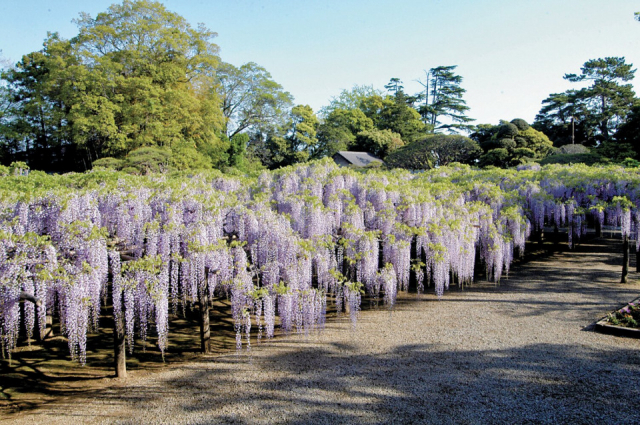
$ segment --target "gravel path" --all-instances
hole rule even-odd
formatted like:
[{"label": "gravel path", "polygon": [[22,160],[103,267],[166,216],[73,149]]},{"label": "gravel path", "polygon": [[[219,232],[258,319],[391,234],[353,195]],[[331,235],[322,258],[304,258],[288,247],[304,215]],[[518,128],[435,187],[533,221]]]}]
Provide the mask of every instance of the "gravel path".
[{"label": "gravel path", "polygon": [[8,418],[10,422],[58,424],[93,423],[182,423],[291,424],[352,423],[640,423],[640,340],[602,335],[589,330],[594,321],[620,305],[640,295],[637,273],[630,274],[632,284],[619,285],[620,241],[602,240],[578,247],[577,251],[539,257],[515,267],[498,288],[486,283],[460,293],[455,287],[440,302],[432,295],[402,297],[392,313],[384,309],[362,311],[356,332],[345,319],[331,320],[323,333],[305,339],[298,336],[283,337],[252,348],[251,355],[228,353],[170,367],[165,371],[129,379],[126,383],[113,380],[111,387],[79,397],[62,399],[38,409]]}]

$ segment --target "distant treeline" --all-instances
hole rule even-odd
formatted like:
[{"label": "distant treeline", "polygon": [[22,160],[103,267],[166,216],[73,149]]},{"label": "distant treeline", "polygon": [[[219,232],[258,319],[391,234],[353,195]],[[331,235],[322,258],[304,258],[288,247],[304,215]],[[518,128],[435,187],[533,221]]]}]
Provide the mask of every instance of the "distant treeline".
[{"label": "distant treeline", "polygon": [[240,169],[274,168],[328,156],[342,150],[367,151],[386,160],[387,165],[419,169],[460,162],[485,166],[507,167],[530,162],[622,162],[635,166],[640,158],[640,103],[630,83],[636,71],[621,57],[588,60],[577,74],[566,74],[564,78],[583,87],[549,95],[532,124],[518,118],[494,124],[474,125],[465,102],[461,76],[455,73],[456,66],[441,66],[430,69],[420,82],[424,90],[412,95],[405,92],[401,80],[393,77],[383,90],[361,85],[341,92],[316,114],[308,105],[294,105],[293,96],[274,80],[266,69],[251,62],[238,67],[221,61],[218,46],[211,41],[216,34],[201,25],[194,29],[185,19],[156,2],[126,0],[93,17],[83,12],[76,21],[79,34],[68,41],[50,32],[41,50],[24,55],[20,61],[3,69],[0,84],[0,161],[6,165],[18,161],[48,172],[82,171],[99,166],[139,173],[177,169]]}]

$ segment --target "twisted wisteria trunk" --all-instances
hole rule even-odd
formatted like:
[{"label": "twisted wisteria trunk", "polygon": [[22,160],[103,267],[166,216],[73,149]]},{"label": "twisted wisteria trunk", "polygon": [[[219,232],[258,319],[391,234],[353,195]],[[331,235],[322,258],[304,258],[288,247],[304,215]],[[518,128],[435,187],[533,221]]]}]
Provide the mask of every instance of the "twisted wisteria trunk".
[{"label": "twisted wisteria trunk", "polygon": [[201,352],[206,354],[210,353],[211,349],[210,334],[210,319],[209,296],[208,291],[200,291],[199,298],[200,326],[200,330]]},{"label": "twisted wisteria trunk", "polygon": [[629,238],[626,234],[623,238],[623,259],[621,279],[621,283],[628,283],[629,261]]},{"label": "twisted wisteria trunk", "polygon": [[126,359],[126,335],[124,331],[125,326],[124,321],[124,316],[120,314],[117,318],[114,314],[113,339],[114,337],[114,365],[116,378],[127,378]]}]

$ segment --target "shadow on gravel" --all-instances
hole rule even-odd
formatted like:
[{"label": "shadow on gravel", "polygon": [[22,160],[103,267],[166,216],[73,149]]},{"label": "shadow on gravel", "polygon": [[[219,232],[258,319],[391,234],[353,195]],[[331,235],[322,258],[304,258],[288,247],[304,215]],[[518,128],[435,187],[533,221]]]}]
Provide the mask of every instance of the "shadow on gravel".
[{"label": "shadow on gravel", "polygon": [[[439,302],[462,303],[473,303],[512,304],[516,307],[511,312],[512,317],[541,316],[552,313],[582,312],[584,317],[590,317],[594,322],[607,312],[617,308],[637,297],[640,292],[640,273],[635,272],[635,255],[631,255],[629,278],[629,284],[620,284],[622,257],[620,241],[601,238],[584,242],[570,251],[566,245],[561,245],[559,251],[553,252],[547,244],[544,249],[527,254],[524,258],[514,264],[508,276],[503,277],[499,284],[483,281],[475,283],[461,291],[458,286],[453,286]],[[553,299],[555,294],[578,293],[583,297],[580,302],[569,302]],[[478,299],[465,293],[480,293],[487,294],[512,294],[516,296],[507,298],[486,298]],[[614,258],[619,253],[620,259]],[[411,302],[406,299],[400,302]]]},{"label": "shadow on gravel", "polygon": [[[640,388],[636,383],[640,370],[640,353],[636,350],[598,350],[566,345],[533,344],[516,349],[480,351],[449,351],[445,345],[404,345],[391,352],[375,356],[361,355],[344,346],[321,349],[285,343],[291,350],[286,353],[269,357],[252,366],[267,371],[281,371],[286,378],[265,382],[261,380],[237,382],[224,373],[186,372],[177,380],[168,380],[153,388],[137,388],[98,397],[110,404],[119,403],[143,407],[153,400],[168,400],[187,414],[196,414],[200,421],[189,423],[225,423],[250,424],[252,417],[262,420],[273,418],[273,422],[299,424],[348,423],[596,423],[637,423]],[[226,391],[215,391],[220,386],[238,386],[237,396],[230,400]],[[251,358],[229,356],[216,362],[249,363]],[[245,413],[239,416],[220,414],[223,409]]]},{"label": "shadow on gravel", "polygon": [[[438,345],[404,345],[391,352],[375,356],[361,356],[351,346],[335,344],[323,349],[301,342],[276,339],[268,343],[287,348],[287,354],[268,357],[253,364],[250,357],[232,355],[210,358],[218,366],[214,369],[191,369],[185,365],[181,376],[150,387],[125,385],[112,381],[92,387],[91,382],[110,375],[110,334],[107,328],[105,334],[89,344],[92,373],[80,374],[77,367],[70,364],[65,341],[51,341],[44,352],[25,352],[15,358],[12,366],[0,361],[1,387],[19,387],[23,393],[44,394],[53,398],[78,394],[111,404],[143,409],[151,401],[169,403],[187,412],[199,412],[205,423],[251,423],[247,415],[229,416],[220,411],[252,410],[265,417],[284,418],[287,423],[457,423],[499,422],[520,423],[560,422],[583,423],[639,422],[640,388],[636,383],[640,370],[639,351],[564,345],[535,344],[512,350],[478,351],[451,351],[444,342]],[[561,244],[554,252],[550,244],[527,244],[528,254],[513,265],[509,277],[496,286],[487,282],[479,282],[461,292],[455,285],[439,302],[433,297],[415,298],[408,296],[398,300],[399,307],[423,308],[422,303],[471,303],[514,304],[514,309],[503,309],[506,318],[575,312],[592,319],[579,321],[581,330],[602,311],[634,298],[630,294],[640,292],[640,285],[611,285],[620,278],[620,269],[612,256],[621,251],[619,240],[598,239],[584,242],[571,251]],[[192,319],[173,322],[169,362],[193,359],[188,353],[197,351],[197,330]],[[223,350],[233,347],[234,333],[223,301],[213,314],[216,319],[216,349]],[[239,382],[232,371],[238,363],[266,371],[281,371],[288,377],[264,383],[260,380]],[[153,369],[162,365],[157,352],[142,353],[136,347],[136,354],[129,359],[131,369]],[[577,291],[584,299],[578,303],[559,302],[545,295]],[[27,410],[43,404],[41,398],[32,402],[23,399],[22,409]],[[226,386],[235,388],[239,395],[229,400],[228,391],[216,391]],[[66,373],[50,373],[52,362]],[[72,380],[85,381],[86,385],[67,387]],[[631,272],[630,278],[637,283],[638,273]],[[498,296],[505,293],[514,294],[507,299]],[[479,292],[486,295],[482,298],[473,296]]]}]

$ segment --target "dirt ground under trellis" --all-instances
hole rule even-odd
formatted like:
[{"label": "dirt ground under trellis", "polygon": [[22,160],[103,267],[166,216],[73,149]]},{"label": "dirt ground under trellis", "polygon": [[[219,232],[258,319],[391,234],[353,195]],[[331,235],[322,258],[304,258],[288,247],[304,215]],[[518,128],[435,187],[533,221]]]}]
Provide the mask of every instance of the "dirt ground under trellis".
[{"label": "dirt ground under trellis", "polygon": [[[67,360],[66,344],[60,339],[38,355],[38,348],[16,355],[12,367],[3,362],[0,379],[0,419],[9,423],[240,423],[477,423],[498,422],[521,423],[585,423],[640,422],[640,385],[640,340],[594,333],[593,324],[604,315],[640,295],[639,274],[631,271],[629,284],[620,284],[621,241],[613,239],[593,239],[570,251],[564,247],[555,253],[531,244],[526,260],[517,263],[498,287],[482,281],[463,291],[453,286],[440,301],[433,295],[403,294],[392,312],[383,308],[362,310],[355,331],[346,318],[330,318],[324,331],[310,336],[281,336],[238,354],[233,349],[232,329],[228,322],[220,322],[215,344],[218,354],[197,356],[198,339],[190,337],[193,323],[177,323],[167,364],[159,363],[155,351],[135,355],[130,361],[130,378],[125,381],[111,378],[109,349],[90,351],[88,368],[80,368]],[[220,303],[220,320],[226,320]]]}]

